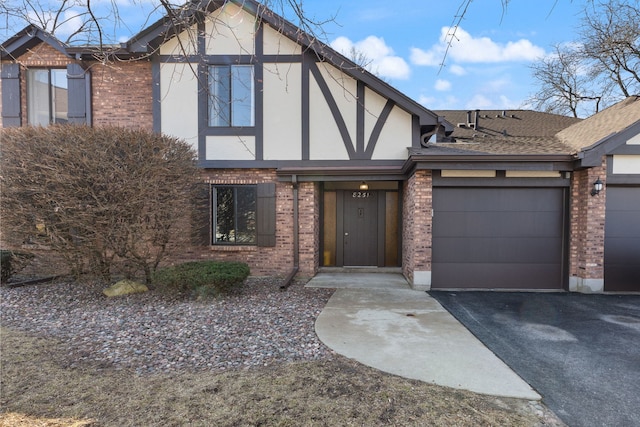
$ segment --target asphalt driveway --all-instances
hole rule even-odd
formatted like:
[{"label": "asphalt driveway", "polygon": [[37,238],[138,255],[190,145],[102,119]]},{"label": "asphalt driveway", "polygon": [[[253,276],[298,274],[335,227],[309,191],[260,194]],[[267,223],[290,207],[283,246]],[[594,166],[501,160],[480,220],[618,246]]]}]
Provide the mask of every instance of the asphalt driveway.
[{"label": "asphalt driveway", "polygon": [[567,293],[528,293],[431,291],[430,295],[434,297],[489,348],[543,396],[543,402],[571,427],[585,426],[640,426],[640,295],[590,295]]}]

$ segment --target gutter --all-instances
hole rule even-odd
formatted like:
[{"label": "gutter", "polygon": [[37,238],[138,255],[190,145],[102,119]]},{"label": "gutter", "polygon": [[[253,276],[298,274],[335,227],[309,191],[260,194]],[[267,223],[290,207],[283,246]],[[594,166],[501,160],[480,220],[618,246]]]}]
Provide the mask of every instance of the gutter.
[{"label": "gutter", "polygon": [[280,289],[284,291],[290,286],[295,276],[299,270],[299,229],[298,206],[298,184],[297,175],[293,174],[291,177],[291,181],[293,185],[293,263],[293,267],[290,273],[289,273]]}]

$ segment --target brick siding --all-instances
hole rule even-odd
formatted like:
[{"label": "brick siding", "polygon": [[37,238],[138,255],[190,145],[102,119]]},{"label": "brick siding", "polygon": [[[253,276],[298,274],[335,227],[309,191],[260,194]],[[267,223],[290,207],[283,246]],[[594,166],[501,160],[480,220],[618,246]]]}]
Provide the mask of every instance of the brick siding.
[{"label": "brick siding", "polygon": [[93,126],[104,126],[109,125],[130,128],[142,129],[151,131],[153,127],[152,90],[152,74],[150,61],[144,60],[134,60],[136,61],[114,62],[106,64],[95,63],[91,65],[92,88]]},{"label": "brick siding", "polygon": [[[571,182],[570,259],[569,271],[571,276],[583,279],[604,279],[604,240],[606,189],[606,161],[604,157],[602,166],[574,172]],[[603,190],[596,196],[590,195],[594,183],[598,177],[605,184]]]},{"label": "brick siding", "polygon": [[[208,169],[202,171],[204,181],[211,184],[243,185],[272,182],[276,183],[276,247],[259,247],[251,245],[241,246],[209,246],[187,248],[180,256],[180,260],[202,259],[240,261],[248,263],[254,276],[285,276],[292,270],[294,261],[293,216],[293,184],[285,182],[278,182],[275,169],[242,169],[214,170]],[[299,216],[299,276],[310,277],[317,272],[319,257],[319,186],[314,183],[300,183],[299,188],[299,202],[298,206]]]},{"label": "brick siding", "polygon": [[414,283],[414,271],[431,271],[432,241],[432,171],[418,170],[403,184],[403,216],[402,267],[404,275],[408,278],[409,282]]},{"label": "brick siding", "polygon": [[78,63],[84,68],[90,70],[92,91],[92,105],[91,110],[94,126],[103,126],[110,125],[123,127],[149,130],[153,130],[152,87],[152,80],[151,63],[147,60],[112,62],[105,64],[94,62],[75,61],[46,43],[40,43],[15,60],[21,65],[21,108],[22,124],[27,125],[27,93],[26,70],[30,68],[64,68],[71,63]]}]

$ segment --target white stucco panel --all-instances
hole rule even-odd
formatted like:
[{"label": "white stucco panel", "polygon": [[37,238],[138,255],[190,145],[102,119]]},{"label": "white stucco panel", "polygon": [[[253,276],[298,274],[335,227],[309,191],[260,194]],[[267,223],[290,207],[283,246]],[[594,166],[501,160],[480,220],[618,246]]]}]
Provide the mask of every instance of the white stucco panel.
[{"label": "white stucco panel", "polygon": [[640,155],[613,155],[613,165],[612,170],[613,174],[640,174]]},{"label": "white stucco panel", "polygon": [[301,64],[284,64],[265,64],[263,76],[264,82],[264,123],[263,156],[264,160],[302,160],[302,145],[301,141],[302,133],[301,92]]},{"label": "white stucco panel", "polygon": [[170,39],[161,45],[160,50],[160,55],[191,55],[197,53],[197,26],[194,26],[182,32],[177,36]]},{"label": "white stucco panel", "polygon": [[412,146],[412,118],[410,114],[398,107],[394,106],[381,132],[374,151],[372,155],[372,160],[389,159],[406,159],[408,155],[407,147]]},{"label": "white stucco panel", "polygon": [[365,88],[365,120],[364,127],[365,145],[367,145],[370,138],[371,134],[386,103],[387,99],[368,88]]},{"label": "white stucco panel", "polygon": [[206,160],[255,160],[255,136],[206,136]]},{"label": "white stucco panel", "polygon": [[208,36],[206,43],[206,53],[210,55],[216,54],[237,55],[250,55],[255,53],[254,44],[254,40],[256,29],[256,17],[246,12],[241,7],[227,1],[224,6],[209,15],[205,24],[205,31]]},{"label": "white stucco panel", "polygon": [[640,145],[640,134],[638,134],[628,140],[627,143],[629,145]]},{"label": "white stucco panel", "polygon": [[264,29],[264,41],[263,48],[264,54],[271,55],[300,55],[302,52],[301,46],[270,26],[265,24]]},{"label": "white stucco panel", "polygon": [[323,77],[331,92],[345,123],[351,139],[354,144],[356,139],[357,115],[357,81],[343,73],[338,69],[326,63],[318,63],[318,67]]},{"label": "white stucco panel", "polygon": [[310,135],[309,147],[311,160],[349,160],[348,153],[337,125],[318,85],[312,77],[310,81]]},{"label": "white stucco panel", "polygon": [[343,142],[340,133],[327,104],[322,96],[320,89],[315,81],[312,78],[309,84],[309,96],[314,100],[309,107],[309,156],[311,160],[349,160],[349,156]]},{"label": "white stucco panel", "polygon": [[197,95],[198,91],[197,78],[193,72],[197,72],[197,64],[160,64],[160,92],[161,114],[161,132],[186,140],[197,150],[198,146],[198,113],[197,109],[198,101]]}]

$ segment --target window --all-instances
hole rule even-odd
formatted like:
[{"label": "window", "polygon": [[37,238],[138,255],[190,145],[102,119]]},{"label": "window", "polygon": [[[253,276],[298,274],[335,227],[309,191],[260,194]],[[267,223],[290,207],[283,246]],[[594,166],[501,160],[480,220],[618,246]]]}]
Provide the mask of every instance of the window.
[{"label": "window", "polygon": [[217,65],[209,67],[209,127],[249,127],[254,126],[254,73],[252,65]]},{"label": "window", "polygon": [[256,186],[252,185],[244,186],[214,186],[213,190],[214,244],[236,244],[240,245],[251,244],[256,244],[257,240],[256,217],[256,207],[257,195]]},{"label": "window", "polygon": [[31,69],[27,71],[27,93],[28,103],[27,107],[28,123],[32,125],[37,125],[46,126],[53,123],[67,123],[68,119],[68,92],[67,69]]}]

